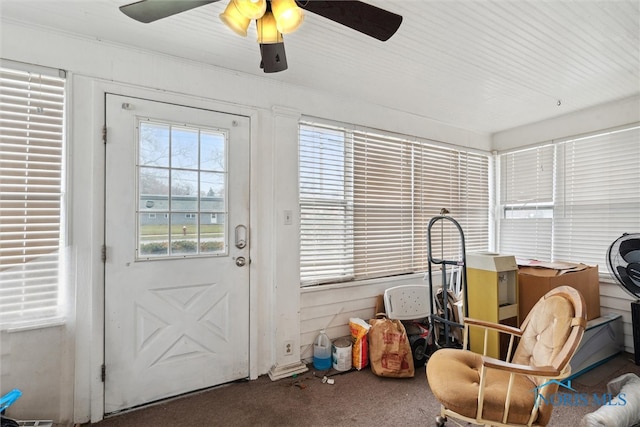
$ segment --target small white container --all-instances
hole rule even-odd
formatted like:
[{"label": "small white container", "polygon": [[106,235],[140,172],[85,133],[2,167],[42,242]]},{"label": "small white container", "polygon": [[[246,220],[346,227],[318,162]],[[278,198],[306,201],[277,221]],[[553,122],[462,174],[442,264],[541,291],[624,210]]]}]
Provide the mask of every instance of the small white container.
[{"label": "small white container", "polygon": [[346,371],[351,369],[352,365],[352,341],[348,338],[343,337],[337,339],[333,342],[332,349],[333,368],[338,371]]}]

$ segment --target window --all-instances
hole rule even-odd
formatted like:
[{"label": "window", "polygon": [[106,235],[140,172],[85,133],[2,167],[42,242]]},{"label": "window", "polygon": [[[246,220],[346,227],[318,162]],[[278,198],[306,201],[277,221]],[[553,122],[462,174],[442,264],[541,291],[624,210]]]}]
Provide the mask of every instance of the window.
[{"label": "window", "polygon": [[[505,215],[501,222],[500,250],[528,258],[581,262],[601,266],[601,272],[606,275],[606,252],[610,244],[624,233],[637,232],[640,228],[640,125],[573,139],[544,147],[500,155],[501,168],[511,169],[501,171],[502,203]],[[542,210],[551,210],[553,215],[510,218],[506,213],[513,200],[508,196],[509,191],[516,192],[519,188],[524,192],[532,192],[524,198],[533,197],[534,203],[538,203]],[[537,153],[537,161],[533,160],[533,153]],[[516,162],[520,167],[511,168]],[[536,173],[531,172],[536,164]]]},{"label": "window", "polygon": [[227,135],[224,131],[153,121],[142,117],[139,122],[138,149],[138,194],[139,198],[138,221],[138,260],[145,260],[174,256],[178,257],[225,254],[227,250],[225,222],[226,216],[226,196],[227,170],[226,153]]},{"label": "window", "polygon": [[551,256],[552,229],[554,210],[555,149],[553,145],[539,147],[506,154],[500,156],[500,194],[503,216],[500,226],[501,245],[500,250],[505,253],[513,254],[519,257],[550,260]]},{"label": "window", "polygon": [[[426,271],[428,260],[426,234],[429,220],[446,207],[465,230],[467,251],[488,249],[489,219],[489,197],[488,182],[489,160],[488,155],[458,150],[429,141],[420,141],[403,136],[337,126],[303,122],[299,129],[299,167],[301,232],[300,253],[302,286],[307,285],[391,276]],[[439,256],[459,257],[460,241],[457,231],[448,230],[438,235]]]},{"label": "window", "polygon": [[65,80],[57,70],[26,69],[22,66],[3,62],[0,67],[0,201],[0,323],[6,325],[60,316],[62,274],[63,216],[64,116]]}]

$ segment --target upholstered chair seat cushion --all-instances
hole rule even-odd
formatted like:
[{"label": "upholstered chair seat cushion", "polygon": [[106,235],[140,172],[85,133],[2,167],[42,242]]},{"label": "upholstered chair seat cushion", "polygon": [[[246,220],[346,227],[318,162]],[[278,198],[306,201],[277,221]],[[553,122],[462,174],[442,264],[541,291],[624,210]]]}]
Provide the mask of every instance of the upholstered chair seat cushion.
[{"label": "upholstered chair seat cushion", "polygon": [[[446,407],[466,417],[475,418],[478,406],[478,394],[482,356],[473,352],[450,349],[442,349],[435,352],[431,357],[427,366],[427,377],[432,391],[438,400]],[[503,415],[509,377],[509,372],[492,369],[488,369],[484,393],[483,418],[502,422]],[[512,389],[508,423],[526,424],[529,420],[535,400],[535,384],[525,375],[516,375]]]}]

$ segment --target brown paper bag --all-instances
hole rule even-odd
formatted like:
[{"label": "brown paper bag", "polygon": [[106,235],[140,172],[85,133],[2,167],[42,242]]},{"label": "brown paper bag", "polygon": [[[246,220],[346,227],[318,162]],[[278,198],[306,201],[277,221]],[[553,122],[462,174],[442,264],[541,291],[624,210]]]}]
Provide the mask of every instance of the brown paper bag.
[{"label": "brown paper bag", "polygon": [[405,378],[414,376],[414,366],[410,343],[403,324],[398,320],[394,320],[384,317],[380,318],[372,319],[368,323],[372,326],[368,333],[369,345],[369,360],[371,367],[373,373],[379,376],[386,377]]}]

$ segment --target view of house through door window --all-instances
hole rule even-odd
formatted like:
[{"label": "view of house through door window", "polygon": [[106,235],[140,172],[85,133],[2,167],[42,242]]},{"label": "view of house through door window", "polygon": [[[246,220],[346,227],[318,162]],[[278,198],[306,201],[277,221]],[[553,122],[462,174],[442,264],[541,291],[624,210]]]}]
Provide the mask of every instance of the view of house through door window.
[{"label": "view of house through door window", "polygon": [[138,218],[138,259],[205,254],[217,254],[226,253],[225,223],[226,219],[226,135],[224,131],[174,125],[141,118],[139,125],[138,174],[139,207]]}]

